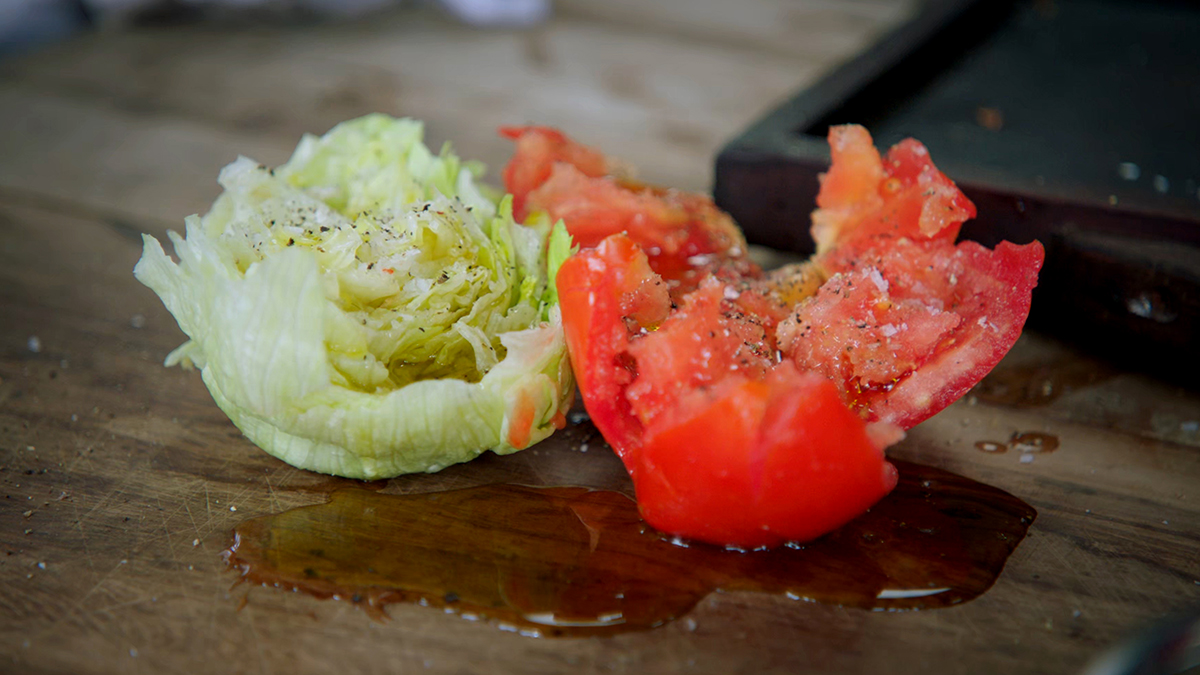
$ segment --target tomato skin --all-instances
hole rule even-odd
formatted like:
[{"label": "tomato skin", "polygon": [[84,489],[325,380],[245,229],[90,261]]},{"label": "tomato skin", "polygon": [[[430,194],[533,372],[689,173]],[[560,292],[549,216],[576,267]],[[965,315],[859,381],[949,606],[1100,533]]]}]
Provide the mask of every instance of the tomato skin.
[{"label": "tomato skin", "polygon": [[[886,424],[871,426],[843,405],[834,384],[816,374],[799,372],[794,365],[736,349],[764,333],[760,325],[724,295],[725,285],[711,279],[668,316],[670,301],[662,297],[644,254],[627,236],[615,235],[569,258],[558,272],[557,283],[568,345],[579,387],[591,419],[623,461],[633,480],[644,519],[659,530],[697,540],[751,548],[811,539],[848,521],[895,487],[895,472],[883,457],[882,446],[899,438],[897,429]],[[693,339],[729,329],[728,341]],[[632,318],[631,307],[650,319],[647,325]],[[735,369],[747,356],[755,363]]]},{"label": "tomato skin", "polygon": [[[577,384],[591,419],[622,460],[641,447],[643,430],[624,394],[624,389],[634,378],[629,366],[619,358],[629,339],[629,332],[623,320],[622,300],[637,291],[652,274],[644,253],[627,237],[615,236],[593,249],[586,249],[567,259],[560,268],[556,280],[566,339]],[[667,299],[660,309],[669,310],[670,303]]]},{"label": "tomato skin", "polygon": [[783,362],[758,381],[737,377],[724,381],[714,393],[699,400],[682,400],[674,412],[647,429],[645,444],[636,457],[638,479],[635,483],[640,511],[647,522],[660,531],[684,534],[691,539],[746,548],[772,546],[791,541],[808,541],[844,525],[892,490],[898,480],[894,467],[884,459],[882,447],[867,431],[867,424],[842,404],[832,383],[816,374],[799,372],[790,362]]}]

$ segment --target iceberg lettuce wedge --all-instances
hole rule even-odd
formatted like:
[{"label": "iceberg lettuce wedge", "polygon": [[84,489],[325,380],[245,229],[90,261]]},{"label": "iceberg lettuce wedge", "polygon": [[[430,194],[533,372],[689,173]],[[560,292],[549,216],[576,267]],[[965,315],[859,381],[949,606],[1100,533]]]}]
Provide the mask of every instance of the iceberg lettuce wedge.
[{"label": "iceberg lettuce wedge", "polygon": [[167,357],[166,365],[197,366],[216,403],[256,445],[296,467],[367,480],[440,469],[490,450],[504,455],[542,440],[560,426],[575,393],[552,278],[571,246],[564,228],[543,222],[523,225],[513,221],[509,197],[498,200],[476,182],[481,169],[444,150],[435,156],[423,145],[421,123],[374,115],[340,124],[323,137],[304,137],[289,162],[273,171],[242,157],[222,171],[218,180],[224,190],[207,215],[186,218],[185,238],[170,232],[178,262],[171,259],[156,239],[147,236],[134,276],[157,293],[189,339]]}]

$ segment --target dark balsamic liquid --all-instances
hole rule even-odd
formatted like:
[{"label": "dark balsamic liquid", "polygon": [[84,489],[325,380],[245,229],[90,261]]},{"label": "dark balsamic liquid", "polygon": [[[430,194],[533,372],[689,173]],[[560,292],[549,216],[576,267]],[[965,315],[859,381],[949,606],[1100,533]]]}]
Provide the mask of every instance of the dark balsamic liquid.
[{"label": "dark balsamic liquid", "polygon": [[622,493],[574,487],[534,487],[500,484],[429,494],[387,495],[361,489],[334,490],[328,502],[249,520],[235,527],[235,542],[225,555],[230,566],[242,571],[244,581],[297,590],[319,597],[350,601],[382,620],[385,605],[403,601],[446,608],[469,618],[488,619],[507,629],[543,636],[602,634],[651,628],[681,617],[712,591],[754,591],[866,609],[929,609],[959,604],[979,596],[991,586],[1034,519],[1036,510],[1004,491],[931,467],[897,461],[901,481],[892,493],[852,523],[811,543],[762,551],[734,551],[704,544],[682,544],[649,528],[639,518],[636,504]]}]

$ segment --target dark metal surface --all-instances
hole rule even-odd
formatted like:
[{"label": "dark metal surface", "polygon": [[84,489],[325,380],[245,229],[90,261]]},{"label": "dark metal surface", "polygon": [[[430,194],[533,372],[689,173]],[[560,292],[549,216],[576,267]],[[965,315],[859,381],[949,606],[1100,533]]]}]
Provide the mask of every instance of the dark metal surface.
[{"label": "dark metal surface", "polygon": [[830,124],[863,123],[883,148],[911,135],[927,144],[936,163],[979,206],[979,218],[963,227],[963,236],[991,245],[1005,239],[1022,243],[1039,238],[1047,248],[1047,262],[1035,299],[1031,324],[1128,363],[1134,360],[1157,374],[1193,380],[1200,370],[1185,351],[1200,335],[1200,3],[1123,0],[943,0],[929,3],[920,14],[856,58],[778,108],[727,145],[718,158],[714,191],[717,202],[737,219],[752,242],[803,253],[813,250],[807,227],[818,187],[817,175],[828,167],[829,156],[824,137]]}]

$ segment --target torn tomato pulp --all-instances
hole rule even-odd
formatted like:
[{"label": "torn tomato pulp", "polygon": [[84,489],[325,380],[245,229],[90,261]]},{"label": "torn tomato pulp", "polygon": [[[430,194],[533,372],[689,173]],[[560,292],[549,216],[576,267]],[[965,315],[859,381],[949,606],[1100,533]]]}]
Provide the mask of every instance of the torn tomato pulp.
[{"label": "torn tomato pulp", "polygon": [[624,462],[633,479],[642,516],[663,532],[724,545],[756,547],[813,539],[853,519],[895,487],[897,476],[882,449],[903,437],[903,432],[952,403],[989,372],[1020,336],[1044,253],[1040,244],[1001,244],[993,251],[972,242],[954,243],[961,223],[974,215],[974,205],[933,165],[923,145],[907,139],[881,157],[862,126],[831,128],[832,167],[823,177],[812,227],[818,250],[810,261],[764,273],[746,259],[742,233],[705,197],[649,188],[612,176],[605,157],[541,127],[510,130],[519,147],[505,174],[517,203],[561,219],[585,248],[562,265],[557,280],[568,346],[582,397],[593,421]]},{"label": "torn tomato pulp", "polygon": [[557,130],[544,127],[505,127],[500,133],[516,141],[516,151],[503,173],[506,188],[514,197],[514,217],[521,223],[532,212],[544,212],[553,220],[563,219],[577,245],[590,249],[612,234],[627,232],[646,253],[652,269],[664,278],[672,294],[678,297],[694,289],[705,276],[734,278],[758,272],[747,256],[746,241],[737,225],[705,195],[645,185],[622,173],[622,168],[597,151],[572,141]]}]

